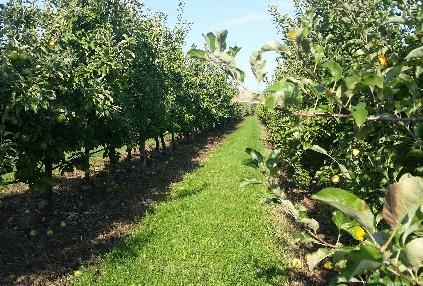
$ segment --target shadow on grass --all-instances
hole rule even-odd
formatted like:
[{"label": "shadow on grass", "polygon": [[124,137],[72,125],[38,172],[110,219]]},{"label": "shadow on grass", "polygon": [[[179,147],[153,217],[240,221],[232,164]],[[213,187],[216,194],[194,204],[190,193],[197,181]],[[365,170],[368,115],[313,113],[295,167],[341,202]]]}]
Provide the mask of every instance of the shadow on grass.
[{"label": "shadow on grass", "polygon": [[264,266],[266,267],[260,266],[256,266],[256,273],[257,277],[264,280],[270,285],[281,285],[281,279],[283,279],[287,277],[287,273],[285,269],[281,269],[281,268],[275,265],[272,265],[268,266]]},{"label": "shadow on grass", "polygon": [[209,186],[209,184],[207,183],[202,183],[201,186],[193,188],[186,188],[177,190],[176,194],[175,194],[174,198],[181,199],[195,195],[201,192]]},{"label": "shadow on grass", "polygon": [[[176,152],[166,150],[146,167],[142,167],[140,159],[133,159],[130,163],[122,161],[118,167],[118,176],[112,184],[106,172],[99,172],[92,177],[93,189],[81,191],[82,178],[58,177],[54,194],[52,211],[47,215],[36,212],[37,194],[27,191],[12,195],[0,197],[0,285],[44,285],[54,283],[62,286],[61,279],[81,266],[91,264],[100,256],[110,251],[145,214],[153,212],[155,203],[169,198],[170,185],[182,179],[183,175],[199,168],[202,155],[235,129],[238,122],[234,122],[222,128],[198,134],[194,142],[179,145]],[[201,188],[179,192],[173,199],[180,199],[201,192]],[[30,235],[31,230],[38,232],[34,237]]]},{"label": "shadow on grass", "polygon": [[[324,277],[319,273],[314,272],[310,273],[306,268],[308,266],[304,266],[304,269],[294,269],[288,266],[282,268],[276,265],[271,264],[269,265],[262,265],[255,261],[256,275],[259,278],[267,282],[267,284],[276,286],[279,285],[285,285],[288,276],[289,282],[288,280],[289,285],[316,285],[314,286],[326,285],[324,281],[329,281],[332,277],[326,273]],[[288,265],[291,262],[287,261]]]}]

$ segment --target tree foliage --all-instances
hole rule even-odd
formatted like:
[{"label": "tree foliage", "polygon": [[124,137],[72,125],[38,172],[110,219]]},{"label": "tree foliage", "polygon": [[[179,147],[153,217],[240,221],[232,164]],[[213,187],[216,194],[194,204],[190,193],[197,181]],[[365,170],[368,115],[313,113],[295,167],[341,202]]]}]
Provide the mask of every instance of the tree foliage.
[{"label": "tree foliage", "polygon": [[[265,45],[259,54],[272,50],[280,53],[281,64],[277,70],[274,82],[265,92],[266,105],[261,108],[259,115],[270,128],[271,138],[277,146],[285,152],[286,170],[293,174],[292,181],[296,185],[328,187],[332,184],[330,178],[336,175],[341,177],[341,185],[377,203],[379,197],[383,195],[387,183],[395,180],[402,174],[409,172],[415,175],[422,175],[422,140],[420,131],[422,124],[422,59],[421,55],[423,14],[420,1],[359,1],[346,1],[306,0],[297,2],[297,15],[294,19],[281,15],[276,8],[270,8],[276,22],[284,37],[284,43]],[[326,150],[332,158],[315,152],[309,148],[315,144]],[[253,69],[257,70],[261,63],[252,61]],[[353,155],[353,150],[359,150],[359,154]],[[262,70],[261,77],[266,74]]]},{"label": "tree foliage", "polygon": [[105,148],[112,170],[119,157],[116,149],[126,145],[130,149],[144,145],[147,139],[162,136],[166,133],[191,133],[198,128],[206,128],[226,122],[237,116],[237,107],[231,101],[237,89],[228,82],[225,73],[210,64],[186,57],[183,51],[184,42],[188,27],[182,23],[173,29],[166,28],[165,15],[158,13],[151,15],[145,6],[131,0],[107,0],[33,1],[12,0],[0,6],[0,171],[0,176],[15,169],[16,180],[28,183],[36,189],[50,190],[52,186],[52,172],[55,167],[67,172],[75,167],[85,170],[89,169],[89,156],[91,151],[101,146]]}]

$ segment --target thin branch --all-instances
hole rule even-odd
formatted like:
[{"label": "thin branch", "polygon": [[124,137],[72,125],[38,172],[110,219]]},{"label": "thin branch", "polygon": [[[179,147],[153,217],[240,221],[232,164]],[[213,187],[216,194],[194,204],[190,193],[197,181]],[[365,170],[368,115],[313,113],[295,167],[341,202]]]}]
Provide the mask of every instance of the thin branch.
[{"label": "thin branch", "polygon": [[[391,261],[389,261],[387,269],[390,270],[396,275],[404,279],[412,285],[418,285],[415,280],[412,279],[403,273],[401,271],[398,267],[399,266],[394,265]],[[392,268],[389,268],[390,267]]]},{"label": "thin branch", "polygon": [[[388,115],[376,115],[372,116],[368,116],[367,119],[369,121],[378,121],[399,122],[423,122],[423,117],[413,117],[405,118],[395,117]],[[297,117],[305,118],[324,117],[332,117],[341,119],[342,118],[350,119],[354,118],[350,115],[342,114],[335,114],[320,112],[310,113],[294,112],[293,115]]]},{"label": "thin branch", "polygon": [[337,245],[333,245],[327,242],[320,238],[310,230],[306,228],[306,232],[310,235],[319,242],[318,243],[318,244],[328,247],[336,249],[337,247]]}]

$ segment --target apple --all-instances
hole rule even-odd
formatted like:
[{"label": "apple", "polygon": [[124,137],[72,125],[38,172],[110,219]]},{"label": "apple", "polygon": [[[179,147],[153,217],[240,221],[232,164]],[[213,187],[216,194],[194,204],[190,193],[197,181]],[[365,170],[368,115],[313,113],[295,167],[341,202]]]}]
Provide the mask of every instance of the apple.
[{"label": "apple", "polygon": [[78,270],[77,269],[74,273],[74,277],[75,275],[77,277],[82,275],[82,271]]},{"label": "apple", "polygon": [[66,227],[66,225],[67,225],[65,221],[61,221],[60,226],[62,228]]},{"label": "apple", "polygon": [[54,48],[56,44],[56,40],[54,38],[49,41],[49,46],[53,48],[53,46]]},{"label": "apple", "polygon": [[28,53],[24,52],[22,52],[18,54],[18,59],[21,61],[26,61],[30,58],[29,57]]},{"label": "apple", "polygon": [[30,236],[34,237],[37,236],[37,231],[33,229],[33,230],[30,231]]},{"label": "apple", "polygon": [[50,229],[48,229],[46,233],[48,236],[52,236],[54,233],[54,231]]},{"label": "apple", "polygon": [[294,258],[291,263],[291,266],[296,269],[302,269],[304,265],[303,261],[301,259],[295,258]]},{"label": "apple", "polygon": [[60,115],[56,116],[56,122],[60,124],[62,124],[65,120],[66,119],[64,115]]},{"label": "apple", "polygon": [[332,183],[337,184],[340,182],[340,177],[338,175],[334,175],[331,179]]},{"label": "apple", "polygon": [[9,52],[8,57],[9,59],[14,61],[18,59],[19,58],[19,54],[17,50],[13,50]]},{"label": "apple", "polygon": [[352,152],[353,156],[356,157],[360,154],[360,151],[357,149],[353,149]]},{"label": "apple", "polygon": [[23,74],[27,75],[31,74],[31,69],[27,68],[24,68],[22,71]]},{"label": "apple", "polygon": [[21,137],[22,142],[26,143],[30,142],[30,138],[31,139],[29,135],[23,134]]}]

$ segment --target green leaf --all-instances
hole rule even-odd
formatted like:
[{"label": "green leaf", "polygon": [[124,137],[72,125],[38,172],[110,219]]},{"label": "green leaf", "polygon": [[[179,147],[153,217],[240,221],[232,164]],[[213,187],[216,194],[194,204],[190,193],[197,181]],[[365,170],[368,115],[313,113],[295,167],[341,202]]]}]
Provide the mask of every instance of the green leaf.
[{"label": "green leaf", "polygon": [[299,86],[285,80],[282,81],[276,82],[270,86],[268,88],[265,92],[267,93],[271,93],[275,95],[275,100],[274,105],[281,105],[279,106],[288,105],[294,105],[298,104],[302,102],[302,96],[300,91]]},{"label": "green leaf", "polygon": [[421,58],[423,57],[423,46],[418,48],[417,48],[413,50],[407,55],[405,59],[410,60],[408,59]]},{"label": "green leaf", "polygon": [[232,57],[235,58],[237,54],[238,54],[241,49],[241,47],[235,46],[233,47],[231,47],[229,48],[227,53]]},{"label": "green leaf", "polygon": [[274,111],[276,104],[276,96],[274,95],[268,95],[265,100],[265,105],[270,111]]},{"label": "green leaf", "polygon": [[417,271],[417,270],[423,266],[423,238],[421,237],[413,240],[406,244],[404,248],[404,251],[406,259],[406,264],[407,264]]},{"label": "green leaf", "polygon": [[403,70],[404,66],[402,65],[396,65],[398,66],[394,66],[387,69],[383,72],[385,78],[384,79],[384,83],[387,84],[391,82],[393,80],[397,79],[397,78],[401,73]]},{"label": "green leaf", "polygon": [[276,41],[272,41],[264,44],[261,49],[261,52],[265,52],[272,51],[279,52],[283,51],[287,49],[287,47],[281,43]]},{"label": "green leaf", "polygon": [[422,73],[423,75],[423,65],[418,65],[416,68],[416,79],[418,79],[421,75]]},{"label": "green leaf", "polygon": [[281,149],[274,149],[269,155],[266,161],[266,164],[269,169],[273,168],[274,165],[277,164],[282,151]]},{"label": "green leaf", "polygon": [[362,49],[359,49],[354,53],[358,56],[362,56],[366,54]]},{"label": "green leaf", "polygon": [[249,159],[250,160],[246,160],[242,162],[243,165],[256,169],[260,168],[259,167],[257,162],[253,160]]},{"label": "green leaf", "polygon": [[317,220],[306,217],[299,217],[301,218],[297,219],[297,222],[304,225],[306,228],[310,228],[311,229],[315,232],[317,232],[320,227],[320,225]]},{"label": "green leaf", "polygon": [[337,188],[326,188],[311,197],[312,198],[328,204],[336,208],[352,218],[365,228],[372,233],[375,231],[375,219],[374,215],[366,203],[355,195],[350,192]]},{"label": "green leaf", "polygon": [[410,93],[414,96],[418,96],[420,92],[420,88],[414,79],[410,76],[402,73],[402,74],[399,75],[399,80],[400,78],[402,82],[407,85],[408,88]]},{"label": "green leaf", "polygon": [[238,68],[236,68],[233,72],[234,75],[237,80],[241,82],[244,82],[245,78],[245,72]]},{"label": "green leaf", "polygon": [[386,24],[391,23],[398,24],[402,24],[406,22],[406,19],[404,17],[400,16],[394,16],[392,17],[391,17],[385,22]]},{"label": "green leaf", "polygon": [[362,82],[363,84],[368,86],[373,89],[375,86],[381,88],[383,88],[384,83],[384,79],[382,75],[376,74],[369,74],[371,75],[367,75],[362,78]]},{"label": "green leaf", "polygon": [[316,152],[329,156],[328,152],[324,149],[321,147],[317,145],[314,145],[309,148],[309,149]]},{"label": "green leaf", "polygon": [[355,248],[348,247],[344,247],[340,249],[339,249],[333,254],[332,258],[332,262],[335,263],[339,262],[340,261],[345,259],[345,256],[349,255],[354,249]]},{"label": "green leaf", "polygon": [[340,64],[332,60],[330,60],[323,64],[323,67],[327,68],[331,74],[334,80],[335,81],[339,81],[342,77],[343,69]]},{"label": "green leaf", "polygon": [[308,244],[309,243],[318,243],[318,240],[317,240],[309,234],[304,232],[301,232],[301,233],[294,235],[293,242],[296,243]]},{"label": "green leaf", "polygon": [[265,93],[273,93],[279,91],[283,89],[287,86],[287,82],[285,81],[277,81],[279,82],[275,82],[271,85],[265,90]]},{"label": "green leaf", "polygon": [[263,163],[264,158],[263,157],[260,152],[257,151],[251,148],[246,148],[246,153],[250,155],[252,159],[258,163],[258,164]]},{"label": "green leaf", "polygon": [[406,158],[412,158],[419,159],[423,158],[423,150],[419,149],[413,149],[411,150],[407,153]]},{"label": "green leaf", "polygon": [[240,187],[243,188],[250,185],[261,185],[262,183],[263,182],[257,179],[246,179],[244,180],[240,183]]},{"label": "green leaf", "polygon": [[281,204],[283,207],[285,212],[290,214],[295,220],[298,220],[300,217],[300,212],[293,204],[290,200],[283,200],[282,199]]},{"label": "green leaf", "polygon": [[312,46],[312,52],[314,56],[316,63],[320,63],[324,58],[325,56],[324,52],[324,48],[321,46],[315,43],[313,43]]},{"label": "green leaf", "polygon": [[352,109],[351,113],[358,127],[361,127],[366,121],[368,116],[368,112],[366,109],[366,104],[364,103],[360,103],[357,105],[352,107]]},{"label": "green leaf", "polygon": [[191,49],[187,54],[188,58],[192,58],[204,60],[208,60],[209,58],[208,54],[205,51],[197,49]]},{"label": "green leaf", "polygon": [[256,78],[259,82],[263,80],[267,73],[267,66],[266,62],[262,57],[262,56],[261,52],[257,51],[255,52],[253,52],[250,57],[250,62],[252,70]]},{"label": "green leaf", "polygon": [[419,177],[414,177],[409,174],[404,174],[397,183],[391,184],[388,188],[388,193],[384,201],[383,215],[385,220],[390,224],[393,229],[396,229],[399,224],[401,224],[408,214],[417,211],[423,204],[423,178]]},{"label": "green leaf", "polygon": [[345,83],[347,87],[349,90],[353,90],[358,83],[359,83],[361,79],[354,73],[349,73],[349,74],[345,79]]},{"label": "green leaf", "polygon": [[206,35],[203,34],[203,36],[206,41],[208,47],[211,53],[214,53],[216,50],[216,36],[211,32],[210,32]]},{"label": "green leaf", "polygon": [[234,63],[234,58],[227,53],[223,52],[219,54],[218,57],[222,62],[228,65],[233,65]]},{"label": "green leaf", "polygon": [[321,261],[335,253],[335,249],[327,248],[320,248],[314,253],[306,255],[306,259],[309,270],[309,271],[313,271],[313,270]]},{"label": "green leaf", "polygon": [[347,264],[345,269],[340,274],[345,277],[348,281],[354,277],[363,273],[365,270],[372,271],[380,267],[382,260],[382,256],[379,250],[372,246],[366,245],[362,245],[359,250],[352,251],[347,257]]},{"label": "green leaf", "polygon": [[217,31],[216,34],[217,44],[217,48],[220,52],[224,52],[226,49],[226,38],[227,40],[228,31],[226,30],[220,30],[222,31]]},{"label": "green leaf", "polygon": [[423,123],[417,123],[413,128],[414,135],[417,136],[417,137],[422,139],[423,137]]},{"label": "green leaf", "polygon": [[351,227],[352,220],[351,219],[351,218],[341,211],[337,210],[333,212],[332,219],[335,224],[339,230],[346,230]]},{"label": "green leaf", "polygon": [[351,180],[352,178],[349,171],[345,166],[346,165],[344,165],[340,163],[338,163],[339,169],[340,167],[341,172],[346,178]]}]

